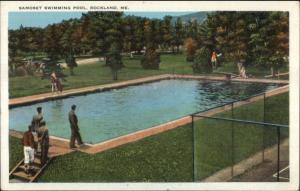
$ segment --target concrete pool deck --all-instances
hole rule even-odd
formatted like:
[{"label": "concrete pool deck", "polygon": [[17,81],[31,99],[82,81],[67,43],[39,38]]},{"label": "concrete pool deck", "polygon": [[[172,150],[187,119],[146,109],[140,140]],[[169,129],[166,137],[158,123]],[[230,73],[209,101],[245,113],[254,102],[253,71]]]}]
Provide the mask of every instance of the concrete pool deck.
[{"label": "concrete pool deck", "polygon": [[[99,91],[103,91],[111,89],[118,88],[145,83],[157,81],[165,79],[193,79],[220,80],[224,81],[225,77],[205,76],[175,75],[165,74],[167,75],[162,75],[143,78],[116,83],[104,85],[68,90],[60,94],[56,94],[48,93],[12,99],[10,101],[10,106],[15,106],[50,100],[58,98],[67,97],[73,95],[79,95]],[[137,141],[141,139],[167,131],[186,124],[191,123],[193,117],[187,116],[182,118],[150,128],[125,135],[96,144],[87,144],[83,146],[76,149],[75,150],[91,154],[97,153],[113,148],[129,143]],[[69,149],[69,140],[67,139],[51,136],[50,139],[50,155],[55,156],[73,152],[74,150]],[[284,80],[276,80],[254,79],[238,79],[236,78],[231,81],[251,82],[272,83],[288,84],[288,81]],[[230,104],[207,111],[198,114],[210,116],[230,109],[231,109],[231,105]],[[267,92],[265,97],[268,97],[290,91],[289,90],[289,86],[286,85]],[[264,98],[262,96],[258,96],[246,101],[241,101],[233,107],[238,107],[242,105],[251,103],[259,100]],[[23,133],[12,130],[10,130],[10,136],[20,137]]]}]

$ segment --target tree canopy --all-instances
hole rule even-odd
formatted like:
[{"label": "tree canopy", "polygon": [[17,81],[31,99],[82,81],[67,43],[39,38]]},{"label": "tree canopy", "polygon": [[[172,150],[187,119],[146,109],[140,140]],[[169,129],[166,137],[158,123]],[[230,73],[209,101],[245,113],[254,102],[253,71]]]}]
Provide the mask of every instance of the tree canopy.
[{"label": "tree canopy", "polygon": [[[158,61],[159,52],[165,51],[174,53],[180,51],[180,47],[185,47],[188,61],[193,61],[195,57],[202,62],[206,60],[209,62],[211,54],[214,51],[222,55],[223,62],[233,62],[243,67],[251,66],[259,66],[271,68],[278,70],[283,66],[288,64],[289,44],[289,17],[288,12],[244,12],[223,11],[219,12],[210,12],[204,22],[200,23],[194,19],[184,23],[179,16],[173,23],[171,16],[166,16],[162,19],[151,19],[143,17],[131,16],[127,16],[120,12],[91,12],[83,13],[81,18],[65,20],[59,23],[51,24],[44,28],[30,27],[25,27],[21,26],[16,30],[9,30],[9,45],[10,67],[18,63],[19,58],[38,53],[45,54],[51,59],[56,60],[69,58],[70,56],[85,55],[104,57],[107,65],[113,70],[123,68],[122,62],[116,61],[121,65],[117,67],[110,62],[106,62],[109,56],[115,59],[121,59],[120,55],[123,53],[135,53],[140,54],[144,51],[149,50],[146,57],[155,55],[156,61]],[[199,59],[199,55],[207,57]],[[75,64],[67,64],[72,68]],[[198,52],[197,56],[194,55]]]}]

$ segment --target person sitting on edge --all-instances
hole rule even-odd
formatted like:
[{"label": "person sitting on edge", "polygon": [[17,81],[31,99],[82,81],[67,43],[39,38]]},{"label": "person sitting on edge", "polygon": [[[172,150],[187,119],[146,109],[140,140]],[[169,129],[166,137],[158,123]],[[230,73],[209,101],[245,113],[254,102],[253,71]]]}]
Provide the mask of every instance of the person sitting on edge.
[{"label": "person sitting on edge", "polygon": [[23,135],[22,140],[23,149],[24,153],[24,157],[25,173],[30,176],[32,175],[30,174],[33,169],[32,166],[32,164],[34,160],[34,138],[31,131],[32,126],[30,125],[29,124],[28,129]]},{"label": "person sitting on edge", "polygon": [[71,111],[69,113],[69,119],[71,131],[70,146],[70,148],[76,148],[75,145],[75,140],[77,140],[77,142],[80,146],[81,145],[83,144],[80,133],[79,134],[78,119],[75,113],[76,107],[76,105],[72,105],[71,107]]}]

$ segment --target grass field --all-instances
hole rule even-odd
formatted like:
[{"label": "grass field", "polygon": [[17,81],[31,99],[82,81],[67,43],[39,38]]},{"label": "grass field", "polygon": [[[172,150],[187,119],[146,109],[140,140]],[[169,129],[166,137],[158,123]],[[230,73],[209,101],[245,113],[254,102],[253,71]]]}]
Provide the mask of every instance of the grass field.
[{"label": "grass field", "polygon": [[[242,160],[249,157],[250,155],[270,146],[275,144],[277,141],[277,134],[276,127],[249,124],[210,119],[206,119],[195,122],[195,138],[197,141],[195,146],[196,150],[195,156],[196,156],[197,179],[200,180],[223,168],[231,165],[233,158],[233,163],[237,163]],[[288,94],[283,94],[271,97],[266,99],[265,106],[265,121],[271,123],[286,125],[289,125],[289,103]],[[263,122],[264,111],[263,104],[263,100],[251,104],[245,105],[234,109],[233,114],[233,118],[238,119],[249,120]],[[214,115],[218,117],[231,118],[232,113],[229,111]],[[282,138],[287,137],[289,130],[282,128],[281,131]]]},{"label": "grass field", "polygon": [[[192,149],[193,141],[192,126],[189,124],[184,126],[153,136],[100,153],[92,155],[79,152],[69,154],[56,158],[40,178],[39,182],[147,182],[188,182],[193,181],[192,160],[193,154]],[[196,161],[198,178],[201,179],[231,164],[231,138],[231,123],[219,123],[209,120],[196,121]],[[262,127],[235,125],[235,130],[234,139],[236,144],[235,151],[235,163],[260,150],[262,142]],[[289,119],[288,106],[289,100],[288,93],[283,94],[267,98],[266,106],[266,118],[268,122],[288,124]],[[257,102],[249,105],[242,106],[234,111],[235,117],[242,118],[251,116],[252,120],[261,120],[261,102]],[[19,139],[10,137],[10,169],[21,159],[23,154]],[[270,145],[274,144],[274,132],[267,130],[266,141],[266,145]],[[225,112],[217,116],[229,117],[232,112]],[[284,131],[282,135],[287,136],[288,131]]]},{"label": "grass field", "polygon": [[[181,54],[174,55],[170,54],[166,55],[161,55],[161,64],[159,70],[146,70],[141,68],[140,61],[140,56],[136,56],[134,59],[124,56],[123,60],[125,67],[119,71],[118,76],[118,81],[121,81],[139,78],[143,77],[168,73],[169,74],[193,74],[191,63],[187,62],[185,56]],[[105,84],[115,82],[117,82],[112,80],[112,74],[110,68],[104,66],[104,62],[99,62],[88,64],[80,65],[74,69],[76,75],[66,77],[64,83],[63,81],[64,89],[70,89],[88,86]],[[43,93],[51,91],[50,84],[50,80],[46,79],[42,79],[37,76],[27,76],[23,77],[13,77],[9,78],[9,94],[10,98],[20,97],[25,96]],[[237,73],[237,67],[232,64],[223,64],[223,66],[217,69],[216,72],[230,72]],[[261,77],[267,74],[269,74],[269,70],[258,68],[248,68],[247,70],[257,77]],[[63,71],[67,75],[69,75],[69,71],[67,68]],[[212,75],[218,75],[217,73]]]},{"label": "grass field", "polygon": [[[187,63],[184,56],[180,55],[163,55],[161,58],[161,65],[160,70],[146,70],[141,68],[139,56],[132,60],[128,57],[124,57],[123,60],[125,67],[118,72],[118,81],[121,81],[139,78],[149,76],[170,73],[181,73],[183,72],[192,74],[192,68],[190,67],[190,63]],[[104,62],[99,61],[99,62],[92,64],[88,64],[80,65],[74,69],[76,75],[72,76],[68,76],[64,82],[63,80],[64,89],[70,89],[88,86],[105,84],[115,82],[112,78],[112,74],[110,68],[104,66]],[[51,91],[50,80],[46,79],[41,80],[41,78],[36,76],[27,76],[23,77],[14,77],[9,79],[9,88],[10,98],[19,97],[36,94],[43,93]],[[64,70],[65,75],[69,75],[68,68]]]}]

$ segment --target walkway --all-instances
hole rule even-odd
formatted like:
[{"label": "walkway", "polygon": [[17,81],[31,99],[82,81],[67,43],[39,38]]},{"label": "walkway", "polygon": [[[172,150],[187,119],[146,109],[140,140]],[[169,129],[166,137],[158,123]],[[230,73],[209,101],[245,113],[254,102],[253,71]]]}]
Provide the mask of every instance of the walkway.
[{"label": "walkway", "polygon": [[[275,145],[266,149],[264,153],[264,161],[262,161],[262,152],[260,151],[248,158],[234,165],[234,178],[231,177],[231,167],[228,167],[221,170],[203,180],[205,182],[223,182],[227,181],[232,182],[272,182],[277,181],[276,176],[272,176],[277,172],[277,145]],[[280,169],[286,168],[289,164],[289,138],[281,142],[280,149]],[[284,182],[288,181],[289,175],[284,172],[286,174],[279,176],[281,177],[280,181],[284,181]]]},{"label": "walkway", "polygon": [[[230,181],[235,182],[237,181],[242,182],[276,182],[277,180],[277,148],[275,148],[275,149],[264,156],[266,157],[264,162],[259,164],[248,170],[244,173],[231,179]],[[282,182],[288,182],[289,180],[289,148],[288,139],[281,144],[280,151],[280,168],[279,181]]]}]

